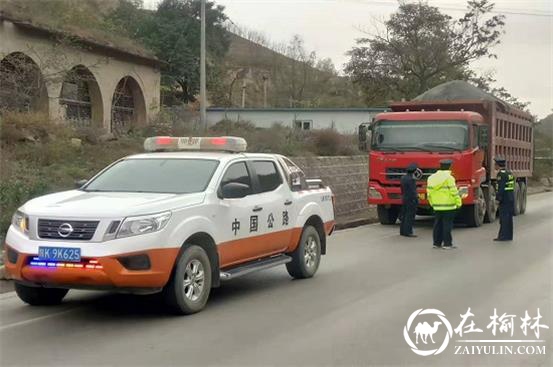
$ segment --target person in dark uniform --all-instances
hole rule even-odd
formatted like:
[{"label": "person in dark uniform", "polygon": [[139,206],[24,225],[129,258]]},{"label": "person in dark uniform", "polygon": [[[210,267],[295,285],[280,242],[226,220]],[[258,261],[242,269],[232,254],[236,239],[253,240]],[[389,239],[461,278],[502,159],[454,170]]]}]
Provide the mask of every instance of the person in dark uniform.
[{"label": "person in dark uniform", "polygon": [[400,235],[408,237],[417,237],[413,232],[413,228],[418,202],[418,197],[416,189],[416,179],[414,178],[414,174],[417,169],[417,165],[413,163],[407,167],[406,174],[401,178],[402,206],[402,217],[400,227]]},{"label": "person in dark uniform", "polygon": [[506,169],[506,163],[505,159],[497,157],[495,159],[496,165],[496,169],[498,169],[497,180],[498,190],[497,188],[496,199],[499,203],[499,211],[500,227],[498,235],[493,241],[512,241],[513,237],[513,220],[515,200],[514,195],[515,179],[512,173]]}]

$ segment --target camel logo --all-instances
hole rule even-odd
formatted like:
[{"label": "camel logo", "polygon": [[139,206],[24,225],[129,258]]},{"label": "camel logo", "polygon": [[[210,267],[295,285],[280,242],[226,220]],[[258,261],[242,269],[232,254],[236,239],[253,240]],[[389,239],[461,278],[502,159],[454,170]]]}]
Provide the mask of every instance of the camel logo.
[{"label": "camel logo", "polygon": [[[407,324],[404,328],[403,334],[406,341],[414,353],[424,356],[435,355],[440,354],[446,348],[453,333],[452,326],[441,311],[434,309],[419,309],[412,313],[409,318]],[[438,318],[441,321],[434,321],[430,323],[427,321],[422,321],[417,323],[413,330],[411,329],[416,317],[430,315],[430,317]],[[436,348],[434,337],[443,324],[442,330],[445,328],[445,336],[440,346]],[[410,334],[415,334],[415,343],[411,338]],[[429,347],[433,349],[425,349]]]}]

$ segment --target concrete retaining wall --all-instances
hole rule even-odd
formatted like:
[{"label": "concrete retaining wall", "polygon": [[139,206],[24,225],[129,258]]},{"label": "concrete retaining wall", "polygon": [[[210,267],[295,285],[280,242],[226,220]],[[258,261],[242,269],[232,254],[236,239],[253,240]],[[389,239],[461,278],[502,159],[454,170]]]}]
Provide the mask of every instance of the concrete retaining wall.
[{"label": "concrete retaining wall", "polygon": [[358,156],[316,157],[296,157],[292,159],[306,174],[308,178],[321,178],[324,184],[330,186],[336,196],[336,217],[353,216],[368,213],[369,207],[366,200],[368,180],[368,159],[367,155],[360,155]]}]

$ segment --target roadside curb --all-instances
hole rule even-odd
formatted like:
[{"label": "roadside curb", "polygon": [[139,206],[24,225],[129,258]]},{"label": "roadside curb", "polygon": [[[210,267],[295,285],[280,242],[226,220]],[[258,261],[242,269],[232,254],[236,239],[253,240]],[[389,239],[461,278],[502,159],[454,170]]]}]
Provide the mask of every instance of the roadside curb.
[{"label": "roadside curb", "polygon": [[335,229],[338,230],[347,229],[369,224],[377,223],[379,219],[375,218],[364,218],[362,219],[358,219],[340,223],[337,223]]}]

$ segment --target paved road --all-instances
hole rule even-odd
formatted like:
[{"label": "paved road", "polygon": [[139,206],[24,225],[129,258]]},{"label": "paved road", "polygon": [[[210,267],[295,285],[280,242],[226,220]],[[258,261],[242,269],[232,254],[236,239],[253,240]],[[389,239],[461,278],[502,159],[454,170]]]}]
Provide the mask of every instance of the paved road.
[{"label": "paved road", "polygon": [[[497,231],[496,223],[475,229],[455,228],[454,239],[460,248],[454,251],[432,250],[430,244],[430,222],[418,221],[418,239],[408,239],[397,236],[397,227],[373,225],[337,232],[331,239],[328,252],[316,277],[310,280],[292,281],[281,267],[236,280],[215,291],[205,312],[187,317],[177,317],[165,314],[156,297],[139,297],[72,291],[63,305],[50,308],[34,308],[23,305],[11,292],[0,296],[0,361],[1,365],[207,365],[313,365],[537,365],[548,366],[552,365],[553,341],[552,282],[553,194],[541,194],[530,197],[527,215],[515,218],[516,240],[508,245],[491,242]],[[440,309],[455,329],[469,306],[474,314],[475,327],[483,329],[483,333],[454,334],[447,348],[439,355],[425,357],[414,354],[404,340],[403,328],[412,312],[422,308]],[[502,345],[540,347],[546,347],[546,355],[455,355],[456,346],[495,345],[497,354]],[[527,309],[530,317],[536,317],[537,307],[543,317],[539,323],[550,326],[551,330],[541,329],[539,343],[459,343],[457,339],[538,339],[531,330],[525,337],[520,328],[520,319]],[[504,313],[517,315],[513,337],[498,332],[495,338],[487,327],[495,307],[499,316]],[[445,336],[445,327],[438,325],[435,341],[440,346]],[[437,318],[431,315],[426,317],[431,325]]]}]

